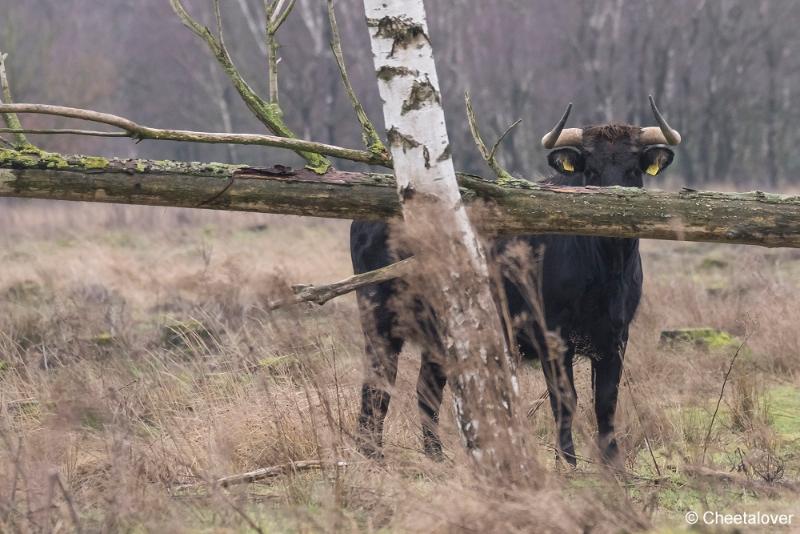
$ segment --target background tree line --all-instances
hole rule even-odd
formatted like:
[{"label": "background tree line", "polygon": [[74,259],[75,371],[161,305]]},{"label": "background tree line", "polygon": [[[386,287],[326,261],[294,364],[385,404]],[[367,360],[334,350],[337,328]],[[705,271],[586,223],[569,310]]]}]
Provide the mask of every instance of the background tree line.
[{"label": "background tree line", "polygon": [[[485,137],[492,138],[519,117],[524,121],[503,144],[500,159],[512,173],[533,178],[546,171],[546,160],[538,142],[572,100],[575,104],[570,126],[610,121],[652,124],[646,95],[653,92],[671,124],[680,130],[685,141],[678,149],[676,171],[682,184],[697,186],[713,183],[780,189],[796,182],[800,159],[793,149],[799,138],[797,96],[800,79],[800,37],[793,26],[800,17],[800,3],[780,0],[498,0],[493,2],[441,0],[427,4],[450,133],[458,168],[489,175],[470,137],[463,105],[463,91],[470,90]],[[0,49],[9,53],[8,66],[16,100],[87,107],[124,115],[147,125],[214,131],[262,132],[263,127],[253,118],[205,48],[182,27],[165,0],[25,0],[0,0]],[[359,148],[359,129],[345,95],[328,44],[330,37],[325,0],[299,0],[281,33],[280,98],[288,123],[303,138]],[[269,149],[63,137],[35,140],[52,150],[160,158],[299,164],[291,153]],[[225,39],[243,73],[263,94],[267,87],[261,0],[224,0]],[[381,115],[361,0],[337,0],[337,15],[351,79],[371,118],[380,126]],[[199,18],[211,24],[210,1],[196,0],[186,3]],[[66,124],[53,118],[26,116],[22,119],[28,127]]]}]

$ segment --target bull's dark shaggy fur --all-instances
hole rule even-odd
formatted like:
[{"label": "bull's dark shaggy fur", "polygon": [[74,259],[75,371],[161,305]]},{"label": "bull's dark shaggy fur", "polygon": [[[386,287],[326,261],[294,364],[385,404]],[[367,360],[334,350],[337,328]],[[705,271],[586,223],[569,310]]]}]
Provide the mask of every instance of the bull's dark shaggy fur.
[{"label": "bull's dark shaggy fur", "polygon": [[[642,289],[642,272],[638,240],[576,236],[527,235],[496,241],[494,251],[500,255],[512,241],[520,240],[529,244],[532,250],[545,250],[538,265],[531,259],[530,269],[539,269],[545,319],[549,330],[560,333],[566,347],[560,361],[542,361],[558,432],[558,448],[564,458],[574,465],[575,453],[571,429],[576,397],[571,366],[577,351],[591,357],[595,410],[598,427],[598,443],[604,459],[613,460],[619,451],[614,436],[614,417],[629,327],[640,300]],[[363,388],[359,428],[365,452],[379,455],[383,423],[390,399],[386,388],[395,382],[398,355],[405,341],[395,328],[396,316],[388,301],[401,287],[396,281],[361,288],[357,294],[366,339],[367,375]],[[565,185],[622,186],[639,187],[643,185],[643,164],[638,127],[614,124],[584,128],[583,145],[579,150],[584,172],[560,173],[545,181]],[[436,430],[439,409],[446,378],[435,354],[434,342],[423,348],[418,385],[418,402],[423,422],[424,447],[428,455],[441,456],[441,446]],[[351,253],[355,272],[359,273],[383,267],[394,260],[387,245],[388,229],[384,223],[355,221],[351,228]],[[532,314],[526,290],[504,277],[510,317],[530,320]],[[523,357],[538,358],[537,347],[547,346],[537,325],[515,329],[516,342]]]}]

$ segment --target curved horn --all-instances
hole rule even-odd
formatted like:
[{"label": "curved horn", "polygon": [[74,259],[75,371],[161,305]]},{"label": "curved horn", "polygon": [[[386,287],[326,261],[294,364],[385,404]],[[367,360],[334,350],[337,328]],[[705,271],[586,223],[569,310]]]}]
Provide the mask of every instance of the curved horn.
[{"label": "curved horn", "polygon": [[658,126],[659,127],[647,127],[643,128],[640,136],[640,140],[644,145],[657,144],[679,145],[681,141],[681,136],[679,132],[671,128],[658,109],[652,95],[649,95],[649,101]]},{"label": "curved horn", "polygon": [[582,141],[582,129],[578,128],[570,128],[565,130],[564,127],[571,111],[573,103],[569,103],[564,114],[552,130],[545,135],[541,140],[542,146],[546,149],[550,149],[561,146],[579,146]]}]

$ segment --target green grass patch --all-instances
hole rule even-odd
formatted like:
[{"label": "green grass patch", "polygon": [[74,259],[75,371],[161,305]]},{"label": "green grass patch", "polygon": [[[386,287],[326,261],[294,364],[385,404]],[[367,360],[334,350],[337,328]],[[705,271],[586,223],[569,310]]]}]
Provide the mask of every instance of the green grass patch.
[{"label": "green grass patch", "polygon": [[768,410],[771,426],[782,438],[792,441],[800,441],[800,388],[786,385],[772,388],[767,392],[768,406]]}]

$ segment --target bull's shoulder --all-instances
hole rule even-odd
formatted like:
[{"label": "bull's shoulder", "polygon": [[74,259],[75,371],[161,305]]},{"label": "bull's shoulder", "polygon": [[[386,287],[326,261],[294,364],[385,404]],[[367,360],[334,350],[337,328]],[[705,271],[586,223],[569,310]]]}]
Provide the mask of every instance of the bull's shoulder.
[{"label": "bull's shoulder", "polygon": [[387,223],[379,221],[364,221],[356,220],[351,224],[350,235],[350,250],[354,273],[358,274],[381,268],[411,255],[404,251],[394,251],[390,245],[390,229]]}]

